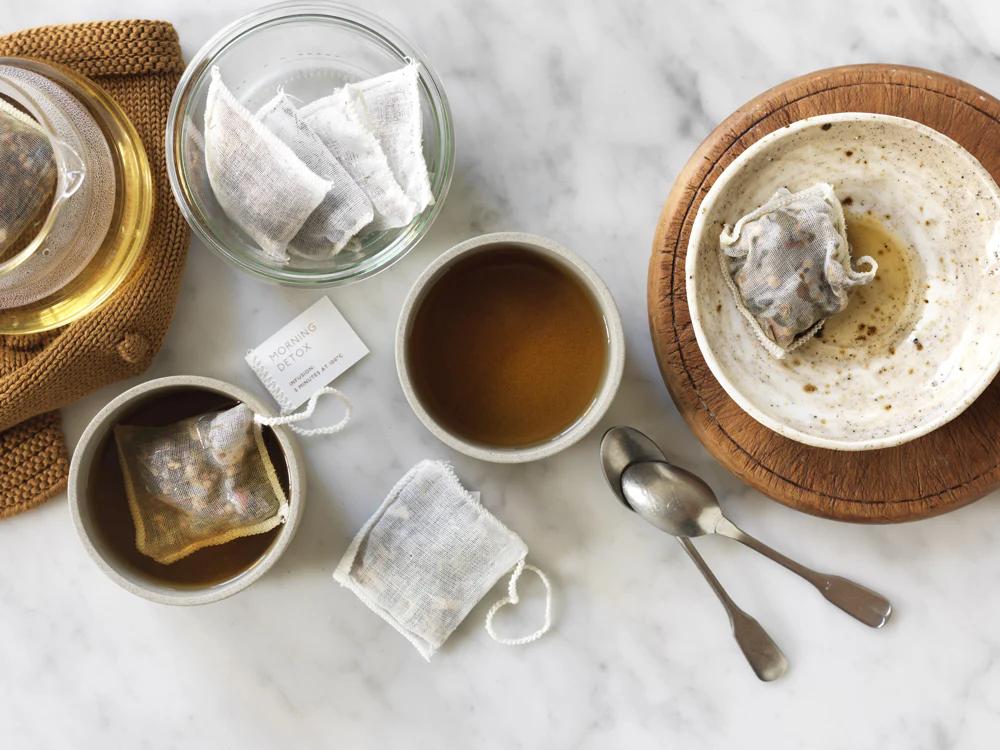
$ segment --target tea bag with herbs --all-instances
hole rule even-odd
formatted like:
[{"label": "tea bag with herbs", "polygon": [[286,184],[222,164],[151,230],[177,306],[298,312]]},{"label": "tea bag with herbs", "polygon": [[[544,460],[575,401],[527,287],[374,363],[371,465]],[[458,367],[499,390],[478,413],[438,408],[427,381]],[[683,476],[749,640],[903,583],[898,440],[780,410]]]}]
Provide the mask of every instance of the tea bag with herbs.
[{"label": "tea bag with herbs", "polygon": [[18,252],[36,236],[47,215],[55,194],[58,174],[53,145],[42,127],[30,117],[0,96],[0,263]]},{"label": "tea bag with herbs", "polygon": [[818,332],[826,319],[843,310],[848,304],[848,292],[852,287],[869,283],[875,276],[878,264],[868,255],[856,260],[857,266],[867,266],[866,270],[856,270],[852,265],[844,213],[831,185],[819,183],[794,194],[784,187],[777,190],[767,203],[740,219],[732,228],[726,227],[720,237],[720,260],[724,276],[738,306],[769,353],[779,359],[803,344]]},{"label": "tea bag with herbs", "polygon": [[206,100],[204,141],[206,169],[215,197],[229,218],[251,237],[271,260],[283,263],[288,262],[287,247],[332,188],[332,182],[311,170],[298,155],[238,102],[222,81],[219,71],[214,68]]},{"label": "tea bag with herbs", "polygon": [[422,118],[419,89],[419,64],[410,64],[398,70],[351,85],[361,94],[373,132],[382,148],[394,175],[404,192],[415,204],[418,213],[434,201],[422,146]]},{"label": "tea bag with herbs", "polygon": [[[477,603],[501,577],[510,572],[507,595],[494,604],[486,616],[486,630],[493,639],[506,645],[521,645],[538,640],[551,626],[551,593],[549,581],[541,571],[525,563],[527,548],[521,538],[508,529],[462,486],[449,465],[439,461],[421,461],[401,479],[352,542],[333,575],[336,580],[356,594],[371,609],[406,637],[428,661]],[[545,623],[535,633],[519,638],[498,637],[493,627],[493,616],[506,605],[518,603],[517,581],[526,568],[538,575],[546,589]]]},{"label": "tea bag with herbs", "polygon": [[290,98],[283,93],[279,93],[256,113],[257,118],[280,139],[315,173],[330,181],[331,187],[322,202],[311,214],[289,245],[289,249],[294,253],[310,259],[325,259],[341,251],[354,236],[374,219],[372,203],[364,192],[301,116]]},{"label": "tea bag with herbs", "polygon": [[285,520],[288,504],[264,444],[262,430],[249,406],[242,404],[230,409],[196,416],[163,427],[116,425],[114,432],[129,506],[136,531],[137,550],[163,564],[170,564],[200,549],[271,530]]},{"label": "tea bag with herbs", "polygon": [[366,193],[374,207],[374,220],[370,228],[374,230],[383,230],[407,226],[419,212],[416,203],[408,197],[394,175],[386,154],[374,132],[374,125],[370,119],[361,93],[354,86],[345,86],[331,95],[318,100],[301,109],[300,113],[314,132]]}]

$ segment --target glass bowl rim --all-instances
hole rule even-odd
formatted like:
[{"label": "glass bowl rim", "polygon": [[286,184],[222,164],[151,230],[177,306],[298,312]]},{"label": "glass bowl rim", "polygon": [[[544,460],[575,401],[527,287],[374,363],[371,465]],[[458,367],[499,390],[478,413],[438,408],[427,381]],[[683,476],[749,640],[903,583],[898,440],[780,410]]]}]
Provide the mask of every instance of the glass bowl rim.
[{"label": "glass bowl rim", "polygon": [[[392,26],[375,15],[355,6],[338,2],[290,0],[262,7],[237,19],[214,34],[197,52],[183,73],[173,95],[168,115],[165,139],[166,163],[171,190],[187,222],[205,245],[226,261],[259,278],[288,286],[325,287],[349,283],[370,277],[393,265],[421,241],[442,209],[450,187],[455,161],[455,145],[452,117],[448,99],[437,75],[421,51]],[[420,80],[429,92],[432,111],[439,132],[440,156],[434,167],[441,176],[434,202],[408,227],[404,228],[392,242],[358,265],[337,271],[318,271],[314,269],[290,269],[271,266],[228,248],[202,220],[185,196],[186,178],[181,156],[180,128],[191,99],[191,91],[208,73],[218,54],[234,42],[258,29],[298,16],[323,17],[358,27],[361,32],[374,37],[397,51],[403,58],[420,64]]]}]

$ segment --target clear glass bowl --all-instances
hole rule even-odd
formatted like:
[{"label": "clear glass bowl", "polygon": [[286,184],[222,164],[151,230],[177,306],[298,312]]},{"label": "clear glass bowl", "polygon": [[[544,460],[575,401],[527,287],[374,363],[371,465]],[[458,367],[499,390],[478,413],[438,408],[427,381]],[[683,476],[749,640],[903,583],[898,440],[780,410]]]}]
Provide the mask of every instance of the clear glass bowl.
[{"label": "clear glass bowl", "polygon": [[[391,26],[363,10],[334,3],[293,1],[268,6],[243,17],[216,34],[194,57],[184,74],[172,100],[166,131],[167,166],[173,193],[191,227],[209,248],[237,267],[266,280],[287,285],[318,287],[340,285],[368,277],[396,262],[421,240],[441,209],[450,184],[454,162],[454,143],[451,113],[441,84],[423,56]],[[319,99],[343,84],[393,71],[411,61],[419,63],[424,151],[435,201],[405,228],[361,235],[358,249],[345,249],[329,260],[313,261],[297,258],[283,266],[268,260],[252,240],[228,218],[215,199],[205,171],[202,133],[206,97],[213,67],[218,66],[224,81],[238,100],[254,112],[280,89],[304,102]]]}]

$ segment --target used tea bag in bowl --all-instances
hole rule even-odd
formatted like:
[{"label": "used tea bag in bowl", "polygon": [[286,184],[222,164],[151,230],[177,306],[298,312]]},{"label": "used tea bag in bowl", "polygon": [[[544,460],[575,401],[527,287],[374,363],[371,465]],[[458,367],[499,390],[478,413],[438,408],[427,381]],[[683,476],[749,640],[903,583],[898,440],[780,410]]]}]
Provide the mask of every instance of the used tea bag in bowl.
[{"label": "used tea bag in bowl", "polygon": [[[402,478],[354,539],[334,573],[335,580],[355,593],[363,602],[409,640],[428,661],[483,596],[506,572],[511,572],[507,596],[496,603],[487,614],[486,628],[492,638],[507,645],[521,645],[539,639],[550,627],[550,585],[543,572],[525,563],[527,548],[523,541],[495,518],[474,496],[465,490],[449,465],[438,461],[422,461]],[[537,632],[521,638],[504,639],[497,636],[492,625],[494,614],[505,605],[518,603],[517,581],[525,568],[539,575],[547,591],[545,622]]]},{"label": "used tea bag in bowl", "polygon": [[251,237],[270,259],[283,263],[288,261],[287,247],[332,188],[331,181],[315,173],[293,151],[238,102],[223,82],[217,68],[213,70],[206,101],[204,134],[206,169],[215,197],[229,218]]},{"label": "used tea bag in bowl", "polygon": [[57,167],[52,143],[42,127],[30,117],[0,97],[0,261],[6,260],[30,241],[43,221],[53,200],[57,183]]},{"label": "used tea bag in bowl", "polygon": [[738,306],[769,353],[780,359],[816,334],[826,319],[843,310],[848,304],[848,292],[852,287],[869,283],[875,276],[878,264],[868,255],[857,260],[858,266],[867,264],[868,270],[857,271],[852,266],[844,213],[831,185],[819,183],[794,194],[782,186],[767,203],[740,219],[733,228],[726,227],[720,237],[720,260],[724,276]]},{"label": "used tea bag in bowl", "polygon": [[353,237],[374,219],[372,203],[364,192],[301,116],[290,98],[285,93],[280,93],[257,112],[258,119],[291,149],[312,171],[331,182],[331,187],[325,198],[309,217],[288,246],[291,251],[311,259],[325,259],[341,251]]},{"label": "used tea bag in bowl", "polygon": [[260,425],[248,405],[241,404],[230,409],[196,416],[165,426],[115,426],[114,433],[128,501],[136,532],[137,550],[163,564],[170,564],[200,549],[271,530],[285,520],[288,504],[266,449]]},{"label": "used tea bag in bowl", "polygon": [[383,149],[373,131],[362,96],[354,87],[347,86],[302,108],[300,114],[321,140],[368,196],[374,208],[373,231],[403,227],[409,224],[418,212],[417,205],[406,194],[396,179]]},{"label": "used tea bag in bowl", "polygon": [[351,85],[361,94],[373,132],[378,140],[396,179],[405,193],[414,203],[418,213],[434,202],[422,147],[422,118],[419,89],[419,64],[410,64],[398,70]]}]

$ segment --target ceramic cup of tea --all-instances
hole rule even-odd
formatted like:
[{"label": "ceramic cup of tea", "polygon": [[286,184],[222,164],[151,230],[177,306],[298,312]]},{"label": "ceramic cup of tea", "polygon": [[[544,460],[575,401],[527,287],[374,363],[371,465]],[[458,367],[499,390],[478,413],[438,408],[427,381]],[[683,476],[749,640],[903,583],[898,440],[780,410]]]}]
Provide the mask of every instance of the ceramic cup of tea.
[{"label": "ceramic cup of tea", "polygon": [[619,314],[607,286],[579,256],[547,238],[523,233],[494,233],[463,241],[437,258],[417,279],[403,304],[396,335],[397,370],[405,396],[417,416],[432,433],[449,446],[473,458],[500,463],[526,462],[550,456],[578,441],[596,425],[611,404],[621,380],[624,363],[624,338]]},{"label": "ceramic cup of tea", "polygon": [[289,503],[284,522],[272,529],[203,548],[167,565],[140,553],[113,428],[118,424],[159,427],[202,414],[229,409],[243,402],[256,413],[269,414],[267,407],[249,392],[219,380],[193,376],[175,376],[148,381],[130,389],[107,404],[88,425],[74,453],[68,482],[69,504],[77,531],[85,548],[94,561],[116,583],[131,593],[159,603],[181,605],[203,604],[220,600],[245,589],[274,565],[286,549],[294,535],[303,511],[306,473],[291,432],[286,427],[262,428],[261,437],[276,479]]}]

